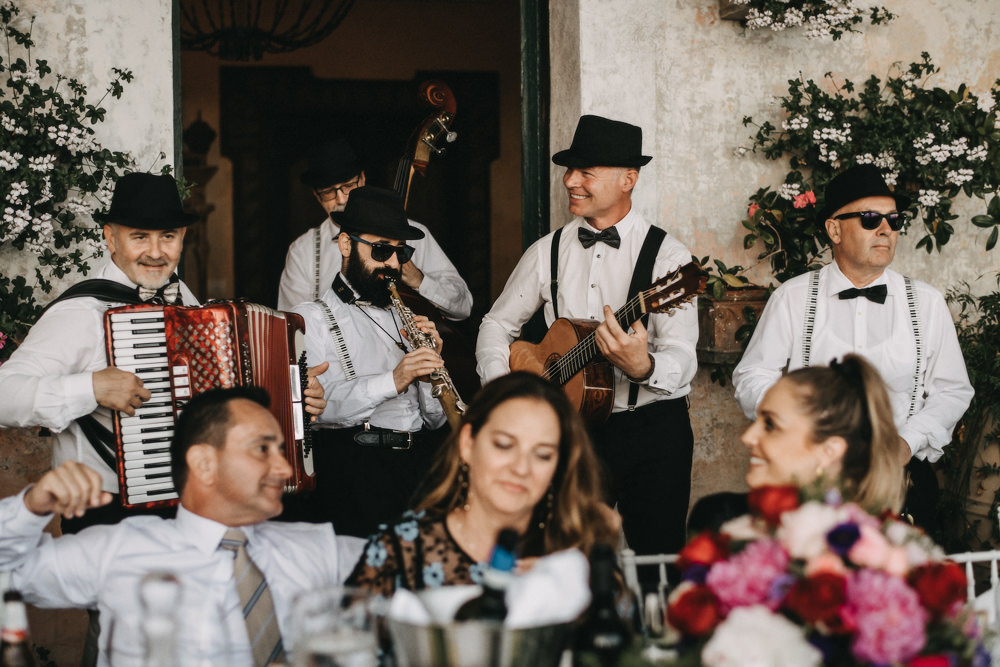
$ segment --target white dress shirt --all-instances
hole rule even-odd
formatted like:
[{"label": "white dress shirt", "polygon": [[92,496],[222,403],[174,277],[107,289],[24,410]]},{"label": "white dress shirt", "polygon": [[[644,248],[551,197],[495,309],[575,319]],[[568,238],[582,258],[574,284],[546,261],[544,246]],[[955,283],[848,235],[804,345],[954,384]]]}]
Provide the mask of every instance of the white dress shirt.
[{"label": "white dress shirt", "polygon": [[[578,238],[578,228],[589,225],[579,216],[564,226],[558,250],[558,309],[560,317],[604,321],[603,305],[609,305],[616,311],[625,304],[633,270],[650,224],[633,208],[616,226],[622,243],[617,250],[601,242],[584,249]],[[531,245],[516,266],[499,297],[481,324],[476,348],[477,370],[484,383],[509,372],[509,345],[520,335],[522,327],[539,307],[544,306],[545,325],[550,327],[555,318],[551,299],[551,248],[553,232]],[[637,405],[642,406],[657,400],[682,397],[688,394],[697,366],[695,346],[698,338],[697,309],[692,302],[666,313],[652,314],[647,325],[649,349],[656,363],[652,376],[640,385]],[[658,278],[691,261],[691,254],[683,244],[668,235],[662,242],[654,264],[653,274]],[[629,381],[622,371],[616,367],[614,413],[628,408]]]},{"label": "white dress shirt", "polygon": [[[101,475],[104,490],[118,494],[117,473],[108,467],[93,448],[74,419],[92,413],[98,422],[111,429],[111,410],[98,406],[93,387],[92,373],[108,367],[103,314],[110,307],[123,304],[110,304],[93,297],[77,297],[55,304],[33,325],[24,341],[0,367],[0,425],[10,427],[47,426],[53,433],[53,468],[66,460],[75,460],[86,464]],[[110,259],[101,269],[90,277],[107,279],[135,288],[135,284]],[[181,282],[182,302],[187,305],[197,305],[198,301],[185,284]]]},{"label": "white dress shirt", "polygon": [[[76,534],[56,538],[42,532],[52,516],[36,516],[25,507],[22,493],[0,500],[0,569],[12,570],[10,586],[22,592],[27,602],[43,608],[98,608],[101,614],[100,665],[110,665],[109,651],[113,651],[114,665],[143,665],[143,611],[139,597],[139,582],[148,572],[171,572],[181,583],[177,633],[179,649],[197,651],[203,656],[228,652],[231,667],[253,664],[233,574],[233,554],[216,548],[228,527],[179,507],[176,520],[149,516],[130,517],[115,525],[92,526]],[[335,537],[331,524],[265,522],[241,528],[248,537],[247,552],[268,581],[285,646],[293,643],[292,601],[299,592],[342,583],[361,554],[363,539]],[[183,653],[178,664],[197,664]]]},{"label": "white dress shirt", "polygon": [[366,421],[377,427],[414,432],[421,430],[425,424],[432,429],[440,427],[446,420],[441,403],[430,395],[431,383],[419,381],[413,383],[402,393],[397,393],[392,372],[405,354],[396,344],[401,340],[401,323],[392,310],[366,305],[350,305],[342,301],[332,289],[326,289],[321,298],[329,307],[341,331],[357,377],[349,380],[344,371],[323,310],[313,302],[300,303],[292,310],[303,316],[306,328],[305,343],[308,358],[313,365],[327,360],[331,366],[318,378],[324,389],[328,405],[314,427],[341,428],[356,426]]},{"label": "white dress shirt", "polygon": [[[316,293],[322,295],[342,268],[343,257],[335,240],[341,229],[328,217],[320,224],[320,266],[318,286],[316,290],[314,229],[309,230],[291,243],[286,256],[286,264],[280,279],[278,302],[278,310],[290,310],[299,303],[314,300]],[[425,226],[410,219],[409,224],[425,232],[424,238],[405,241],[415,249],[411,261],[424,275],[417,292],[440,309],[450,319],[461,320],[467,318],[471,313],[473,298],[465,282],[443,250]]]},{"label": "white dress shirt", "polygon": [[[863,356],[877,368],[887,386],[898,431],[918,458],[936,462],[951,439],[952,430],[969,405],[974,392],[970,384],[950,311],[940,293],[925,282],[912,281],[917,303],[923,360],[912,416],[907,417],[913,392],[917,354],[903,276],[887,268],[871,285],[886,285],[888,297],[883,305],[862,298],[840,300],[837,293],[854,286],[833,261],[820,270],[818,296],[811,347],[810,365],[826,365],[850,352]],[[752,419],[763,394],[786,372],[803,366],[803,326],[808,293],[809,273],[786,281],[771,295],[748,347],[732,376],[736,397],[747,417]]]}]

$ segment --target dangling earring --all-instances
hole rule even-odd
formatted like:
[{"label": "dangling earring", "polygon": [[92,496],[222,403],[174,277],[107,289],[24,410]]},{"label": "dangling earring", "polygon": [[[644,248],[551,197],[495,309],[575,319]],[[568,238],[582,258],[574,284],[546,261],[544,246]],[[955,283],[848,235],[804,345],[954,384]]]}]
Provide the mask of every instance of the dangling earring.
[{"label": "dangling earring", "polygon": [[547,524],[551,522],[554,510],[554,493],[551,485],[548,489],[546,496],[546,511],[543,519],[539,522],[538,527],[540,530],[544,530]]},{"label": "dangling earring", "polygon": [[464,511],[468,512],[471,509],[468,501],[469,481],[469,464],[461,460],[458,474],[460,490],[459,491],[459,503]]}]

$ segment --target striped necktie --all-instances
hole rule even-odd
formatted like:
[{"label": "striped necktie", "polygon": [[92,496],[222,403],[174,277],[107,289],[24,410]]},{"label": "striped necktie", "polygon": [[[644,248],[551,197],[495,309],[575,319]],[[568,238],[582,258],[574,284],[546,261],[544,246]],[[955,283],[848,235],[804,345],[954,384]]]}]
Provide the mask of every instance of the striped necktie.
[{"label": "striped necktie", "polygon": [[270,589],[260,570],[249,557],[246,548],[247,538],[243,531],[238,529],[231,529],[226,532],[218,548],[234,552],[234,578],[251,646],[255,667],[263,667],[285,656]]}]

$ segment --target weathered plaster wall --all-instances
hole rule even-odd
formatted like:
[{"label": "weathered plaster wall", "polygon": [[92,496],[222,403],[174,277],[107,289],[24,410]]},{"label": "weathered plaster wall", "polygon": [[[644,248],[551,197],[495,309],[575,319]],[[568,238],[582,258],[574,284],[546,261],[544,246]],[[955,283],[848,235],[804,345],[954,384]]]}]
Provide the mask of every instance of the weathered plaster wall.
[{"label": "weathered plaster wall", "polygon": [[[17,0],[23,30],[27,30],[31,15],[36,17],[32,34],[36,45],[32,52],[32,58],[47,60],[53,72],[44,79],[54,85],[56,73],[77,79],[88,88],[87,102],[94,104],[103,96],[112,77],[112,67],[130,69],[135,77],[118,100],[108,96],[102,104],[107,111],[106,120],[95,127],[97,141],[108,149],[127,151],[135,158],[137,169],[158,171],[163,164],[172,164],[174,152],[174,120],[173,53],[171,23],[172,0]],[[8,248],[0,245],[0,263],[6,275],[8,271],[33,275],[33,262]],[[63,286],[77,282],[79,275],[70,275],[62,282]],[[59,293],[58,287],[44,301]],[[165,161],[158,158],[162,151],[166,156]]]},{"label": "weathered plaster wall", "polygon": [[[644,149],[655,158],[642,172],[634,199],[641,212],[674,234],[699,256],[709,254],[731,264],[752,265],[756,252],[743,251],[740,218],[745,215],[747,196],[761,186],[780,183],[788,164],[769,162],[752,154],[740,158],[733,153],[737,147],[749,145],[750,130],[740,123],[744,115],[781,122],[775,98],[787,90],[787,81],[800,75],[820,82],[827,72],[859,82],[874,74],[883,79],[893,62],[910,63],[926,50],[941,70],[934,83],[951,88],[963,82],[979,93],[987,91],[1000,72],[1000,0],[883,0],[882,4],[900,17],[887,26],[865,27],[863,34],[849,34],[839,41],[807,40],[799,31],[744,33],[736,22],[719,20],[717,0],[553,0],[551,13],[552,103],[551,151],[568,147],[578,114],[595,113],[636,123],[644,129]],[[737,438],[744,423],[730,391],[709,383],[707,371],[701,370],[692,392],[692,410],[697,446],[693,495],[740,486],[745,457]],[[958,233],[939,256],[913,249],[920,233],[901,239],[894,268],[945,290],[963,279],[972,282],[982,273],[998,267],[1000,255],[983,251],[985,236],[966,222],[978,207],[959,206]],[[552,228],[567,221],[560,180],[561,170],[553,168]],[[766,271],[757,273],[766,283]]]},{"label": "weathered plaster wall", "polygon": [[[119,100],[105,99],[106,121],[96,126],[98,141],[111,150],[131,151],[140,169],[160,169],[159,152],[167,154],[166,162],[171,163],[174,150],[173,52],[170,15],[173,0],[16,0],[26,29],[31,16],[35,15],[33,57],[47,60],[53,71],[46,80],[58,73],[79,79],[89,89],[88,102],[95,103],[104,95],[113,67],[130,68],[136,76]],[[28,481],[36,480],[50,465],[49,439],[39,437],[33,429],[0,429],[0,497],[17,492]],[[31,610],[29,618],[34,644],[47,648],[51,662],[60,665],[78,665],[88,618],[82,610],[49,611]],[[5,275],[21,272],[33,277],[32,265],[7,247],[0,247],[0,271]],[[80,276],[68,276],[63,284],[75,282]],[[51,297],[61,291],[58,284]]]}]

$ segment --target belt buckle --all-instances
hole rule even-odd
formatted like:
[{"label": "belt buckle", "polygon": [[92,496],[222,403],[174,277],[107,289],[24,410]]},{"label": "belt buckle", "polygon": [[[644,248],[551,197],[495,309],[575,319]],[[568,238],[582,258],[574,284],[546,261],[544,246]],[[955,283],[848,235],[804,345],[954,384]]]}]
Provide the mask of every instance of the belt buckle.
[{"label": "belt buckle", "polygon": [[390,431],[395,434],[405,434],[407,437],[407,441],[405,446],[391,446],[391,449],[396,450],[407,450],[411,449],[413,442],[413,436],[412,432],[396,430]]}]

